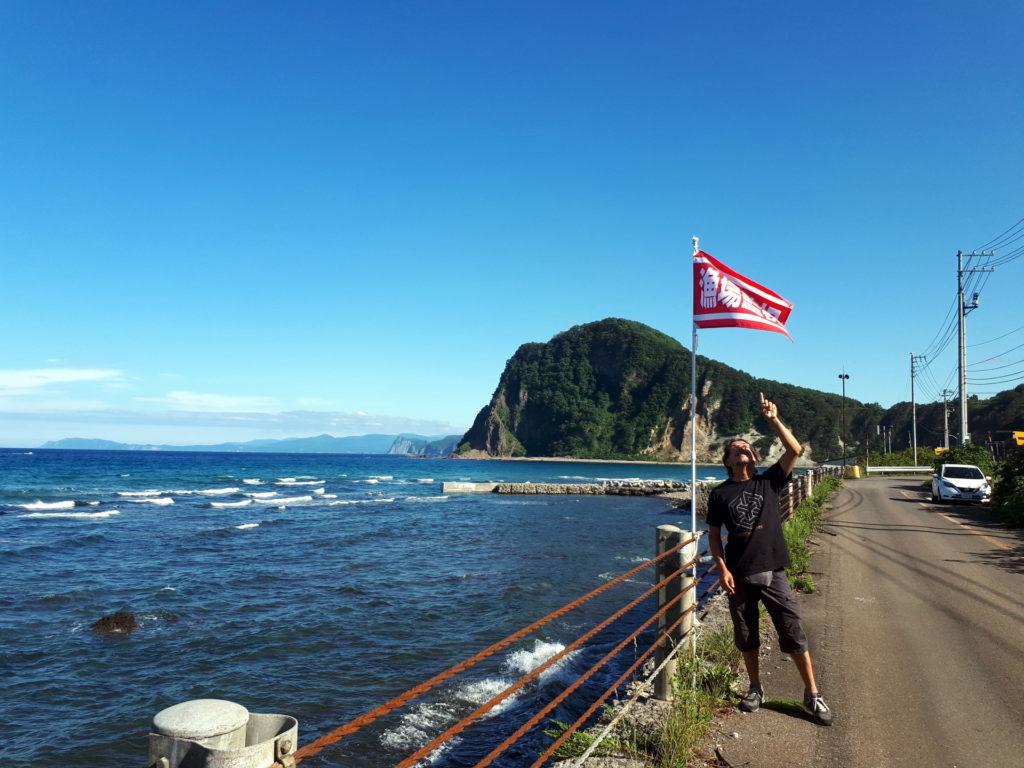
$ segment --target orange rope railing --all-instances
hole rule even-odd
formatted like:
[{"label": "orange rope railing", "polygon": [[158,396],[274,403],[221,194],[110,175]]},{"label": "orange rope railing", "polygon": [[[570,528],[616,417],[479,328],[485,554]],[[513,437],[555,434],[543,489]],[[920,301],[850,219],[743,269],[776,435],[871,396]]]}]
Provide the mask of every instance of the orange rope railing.
[{"label": "orange rope railing", "polygon": [[569,645],[492,698],[471,713],[436,737],[430,742],[397,764],[395,768],[408,768],[430,753],[436,748],[462,731],[483,715],[540,675],[578,647],[615,621],[695,563],[697,558],[688,562],[582,635]]},{"label": "orange rope railing", "polygon": [[454,665],[412,688],[314,740],[297,750],[294,757],[296,763],[315,755],[349,735],[426,693],[452,677],[467,670],[516,641],[599,595],[628,578],[672,555],[697,540],[697,537],[692,537],[626,572],[497,642],[459,663]]}]

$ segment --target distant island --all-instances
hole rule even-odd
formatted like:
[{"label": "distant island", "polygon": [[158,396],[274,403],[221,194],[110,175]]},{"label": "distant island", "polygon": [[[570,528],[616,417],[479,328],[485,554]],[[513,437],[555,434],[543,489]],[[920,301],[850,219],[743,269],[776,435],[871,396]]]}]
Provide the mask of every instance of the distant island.
[{"label": "distant island", "polygon": [[462,435],[426,436],[411,434],[388,435],[382,434],[337,437],[327,434],[314,436],[277,439],[260,439],[244,442],[233,442],[198,445],[139,444],[125,443],[101,439],[75,437],[45,442],[40,449],[86,450],[211,452],[268,453],[386,454],[432,458],[449,456],[455,449]]}]

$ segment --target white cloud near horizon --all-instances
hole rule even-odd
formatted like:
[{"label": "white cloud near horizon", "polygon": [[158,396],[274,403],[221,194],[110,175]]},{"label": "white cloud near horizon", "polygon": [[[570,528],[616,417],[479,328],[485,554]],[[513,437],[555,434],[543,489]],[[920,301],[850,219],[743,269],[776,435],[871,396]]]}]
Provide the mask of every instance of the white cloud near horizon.
[{"label": "white cloud near horizon", "polygon": [[274,401],[270,398],[255,396],[241,396],[204,393],[182,390],[176,390],[167,393],[165,397],[136,397],[137,401],[163,404],[177,411],[216,412],[236,412],[267,411],[274,408]]},{"label": "white cloud near horizon", "polygon": [[41,388],[53,385],[116,379],[122,376],[122,371],[110,369],[70,368],[52,367],[54,368],[22,369],[0,369],[0,397],[18,396],[34,394]]}]

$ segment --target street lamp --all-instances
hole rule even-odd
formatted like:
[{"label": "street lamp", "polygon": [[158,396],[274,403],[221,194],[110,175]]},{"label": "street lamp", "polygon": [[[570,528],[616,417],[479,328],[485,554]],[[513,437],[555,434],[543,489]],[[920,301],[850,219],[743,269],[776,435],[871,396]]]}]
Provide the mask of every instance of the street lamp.
[{"label": "street lamp", "polygon": [[851,377],[844,372],[838,375],[838,377],[841,381],[842,385],[842,428],[843,450],[843,466],[845,470],[847,464],[847,460],[846,456],[847,450],[846,423],[845,412],[845,383]]}]

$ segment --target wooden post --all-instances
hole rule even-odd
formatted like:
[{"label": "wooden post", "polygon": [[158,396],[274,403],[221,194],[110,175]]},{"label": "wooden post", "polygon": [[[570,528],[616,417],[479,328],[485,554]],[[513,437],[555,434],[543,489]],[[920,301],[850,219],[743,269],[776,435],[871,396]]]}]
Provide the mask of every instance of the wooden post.
[{"label": "wooden post", "polygon": [[[676,660],[672,658],[654,680],[654,698],[668,702],[673,699],[672,682],[675,675]],[[679,527],[671,525],[661,525],[656,528],[656,553],[660,555],[683,542],[685,534]],[[657,584],[681,567],[684,561],[683,549],[661,560],[657,565],[654,578]],[[657,605],[658,611],[679,594],[684,585],[684,576],[680,575],[662,586],[657,592]],[[661,664],[672,649],[682,639],[682,625],[669,635],[669,639],[657,647],[654,657],[656,667]],[[666,628],[678,620],[682,611],[681,600],[659,617],[657,625],[659,639]]]}]

